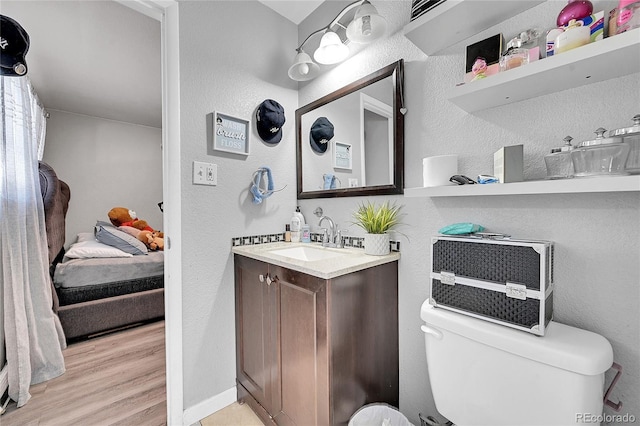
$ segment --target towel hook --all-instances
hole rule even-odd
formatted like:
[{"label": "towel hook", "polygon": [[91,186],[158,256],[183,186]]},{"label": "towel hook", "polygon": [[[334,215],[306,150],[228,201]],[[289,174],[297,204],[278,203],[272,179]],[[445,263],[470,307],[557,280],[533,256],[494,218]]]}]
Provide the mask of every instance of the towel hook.
[{"label": "towel hook", "polygon": [[[259,168],[253,173],[250,191],[253,195],[253,204],[260,204],[265,199],[271,196],[275,192],[279,192],[286,188],[287,185],[279,189],[274,189],[273,177],[269,167],[264,166]],[[263,183],[265,174],[267,179],[266,184],[266,188],[263,188]]]}]

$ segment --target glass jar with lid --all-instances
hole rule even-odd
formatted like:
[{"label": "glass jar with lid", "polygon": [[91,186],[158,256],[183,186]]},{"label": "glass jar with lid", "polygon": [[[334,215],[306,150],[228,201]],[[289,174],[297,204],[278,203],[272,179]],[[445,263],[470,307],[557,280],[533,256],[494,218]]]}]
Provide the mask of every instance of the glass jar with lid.
[{"label": "glass jar with lid", "polygon": [[604,137],[606,129],[600,128],[595,131],[597,139],[584,141],[571,151],[571,156],[574,167],[574,177],[627,175],[629,173],[625,171],[625,166],[630,150],[629,144],[623,142],[621,137]]},{"label": "glass jar with lid", "polygon": [[640,114],[638,114],[633,117],[634,125],[630,127],[622,128],[609,131],[609,137],[621,137],[624,143],[630,144],[630,151],[625,166],[626,171],[632,174],[640,174]]},{"label": "glass jar with lid", "polygon": [[547,173],[547,179],[560,179],[573,177],[574,170],[573,169],[573,165],[571,157],[571,152],[574,148],[571,142],[573,138],[569,136],[564,137],[565,145],[561,147],[552,149],[550,154],[544,157]]}]

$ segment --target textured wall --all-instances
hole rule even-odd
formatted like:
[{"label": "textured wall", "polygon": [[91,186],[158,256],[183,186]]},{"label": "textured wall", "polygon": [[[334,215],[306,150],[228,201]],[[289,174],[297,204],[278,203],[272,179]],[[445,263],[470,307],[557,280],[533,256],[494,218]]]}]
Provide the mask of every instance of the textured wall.
[{"label": "textured wall", "polygon": [[[261,4],[253,1],[180,1],[181,109],[182,216],[183,276],[184,405],[186,409],[235,386],[235,361],[233,261],[230,249],[233,236],[281,232],[295,209],[295,110],[297,106],[296,84],[287,78],[287,70],[295,54],[297,33],[295,25]],[[208,155],[205,116],[215,110],[234,116],[252,120],[250,139],[250,155],[246,157],[220,153]],[[255,130],[254,113],[259,104],[269,97],[284,106],[286,119],[282,141],[272,146],[263,143]],[[259,205],[252,204],[248,192],[253,172],[262,165],[271,167],[276,190],[287,186]],[[218,186],[212,187],[191,185],[192,160],[211,162],[218,165]]]},{"label": "textured wall", "polygon": [[[460,171],[471,176],[491,171],[493,152],[502,146],[521,143],[525,145],[526,179],[544,177],[543,155],[570,133],[577,141],[589,138],[598,125],[610,128],[626,126],[640,104],[638,74],[472,114],[464,112],[446,100],[446,91],[462,79],[465,45],[501,31],[509,38],[530,25],[550,26],[564,2],[551,1],[428,58],[401,34],[410,10],[410,1],[376,1],[372,2],[389,21],[390,35],[308,83],[301,83],[299,93],[285,75],[295,49],[297,27],[255,2],[180,2],[181,112],[183,209],[184,383],[186,408],[234,386],[233,265],[228,243],[232,236],[274,232],[282,229],[295,205],[295,148],[294,109],[403,57],[406,62],[405,187],[422,185],[422,157],[453,153],[460,154]],[[417,425],[419,412],[435,415],[428,379],[419,307],[428,294],[429,237],[447,223],[470,221],[522,238],[550,239],[556,242],[556,320],[600,333],[612,342],[616,359],[626,370],[613,399],[625,400],[623,411],[640,417],[638,376],[640,277],[637,264],[640,235],[638,193],[595,194],[511,196],[444,199],[388,197],[404,205],[407,239],[401,237],[400,284],[400,409]],[[246,158],[207,154],[205,116],[215,110],[247,118],[252,115],[257,105],[267,97],[278,100],[287,110],[283,141],[278,146],[265,146],[252,131],[251,155]],[[360,234],[359,228],[349,227],[350,215],[361,198],[300,200],[304,215],[314,228],[318,222],[312,211],[319,206],[352,234]],[[252,205],[246,194],[252,171],[263,164],[273,167],[276,187],[288,186],[261,205]],[[215,187],[191,186],[191,160],[209,161],[219,164],[219,185]],[[302,38],[332,18],[347,3],[327,2],[299,26]]]},{"label": "textured wall", "polygon": [[[640,418],[639,391],[640,318],[638,311],[640,300],[640,273],[637,262],[640,257],[640,196],[636,193],[581,194],[452,198],[388,198],[405,205],[405,231],[410,239],[401,238],[400,283],[400,409],[415,424],[419,424],[418,413],[436,414],[429,386],[419,308],[428,293],[429,246],[426,239],[444,225],[457,222],[476,222],[493,231],[508,233],[516,237],[554,240],[556,244],[556,267],[555,320],[599,333],[611,341],[616,359],[626,370],[611,398],[625,401],[623,411]],[[364,49],[358,54],[311,82],[300,86],[299,103],[303,105],[400,58],[406,59],[405,95],[408,112],[405,117],[405,187],[422,187],[422,157],[455,153],[460,155],[460,172],[471,176],[492,172],[493,153],[503,145],[524,144],[525,179],[543,178],[545,174],[543,156],[553,147],[562,145],[562,137],[570,134],[578,141],[592,138],[596,127],[615,128],[629,125],[640,104],[640,78],[638,74],[549,95],[469,115],[445,99],[449,89],[462,80],[465,46],[499,32],[508,40],[521,30],[536,25],[549,28],[565,2],[550,1],[428,58],[402,35],[402,27],[408,22],[410,1],[374,1],[373,3],[390,24],[391,36]],[[353,234],[361,233],[358,227],[349,227],[350,215],[361,198],[301,200],[302,210],[313,225],[317,224],[310,215],[317,205]],[[610,10],[616,2],[596,2],[596,10]],[[300,27],[314,28],[306,20]],[[606,376],[608,384],[613,376],[610,371]]]},{"label": "textured wall", "polygon": [[52,166],[60,178],[70,185],[71,196],[67,219],[65,246],[70,246],[79,232],[92,232],[96,220],[109,221],[107,214],[112,207],[121,206],[135,210],[139,218],[144,219],[155,229],[163,229],[163,216],[157,205],[162,199],[162,146],[161,129],[137,125],[59,111],[51,110],[47,125],[46,145],[43,160]]}]

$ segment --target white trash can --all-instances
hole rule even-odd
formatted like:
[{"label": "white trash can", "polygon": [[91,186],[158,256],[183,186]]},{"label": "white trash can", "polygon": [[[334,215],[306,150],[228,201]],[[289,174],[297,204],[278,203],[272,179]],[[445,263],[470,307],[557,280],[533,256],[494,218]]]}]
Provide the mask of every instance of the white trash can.
[{"label": "white trash can", "polygon": [[380,403],[373,403],[364,406],[354,413],[347,426],[415,426],[407,420],[407,418],[394,407],[388,404]]}]

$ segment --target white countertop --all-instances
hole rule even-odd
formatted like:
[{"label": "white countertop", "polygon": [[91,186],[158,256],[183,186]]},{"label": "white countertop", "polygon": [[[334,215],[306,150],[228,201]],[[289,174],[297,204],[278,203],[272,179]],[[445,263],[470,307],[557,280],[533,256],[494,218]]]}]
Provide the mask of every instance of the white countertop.
[{"label": "white countertop", "polygon": [[[375,256],[365,254],[363,249],[346,247],[342,248],[330,248],[322,247],[320,243],[304,243],[277,242],[263,244],[239,246],[232,247],[232,252],[244,256],[304,273],[324,279],[328,279],[387,263],[399,260],[401,253],[393,252],[384,256]],[[297,246],[312,246],[319,249],[338,252],[342,255],[333,258],[313,261],[305,261],[276,254],[270,251]]]}]

